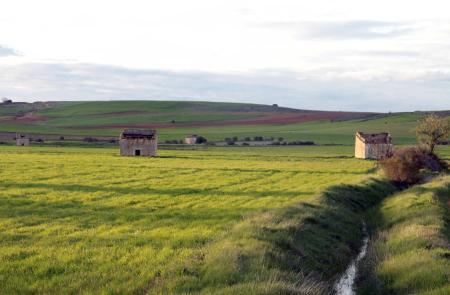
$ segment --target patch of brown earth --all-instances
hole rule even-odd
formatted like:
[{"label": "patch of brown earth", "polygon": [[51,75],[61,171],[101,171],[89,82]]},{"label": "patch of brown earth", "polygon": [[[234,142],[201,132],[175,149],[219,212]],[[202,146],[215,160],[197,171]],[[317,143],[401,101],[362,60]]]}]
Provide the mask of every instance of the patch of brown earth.
[{"label": "patch of brown earth", "polygon": [[217,121],[197,121],[182,123],[159,123],[137,124],[129,124],[99,125],[79,126],[73,128],[80,129],[88,128],[99,129],[126,128],[128,127],[143,128],[167,128],[190,127],[230,126],[243,125],[280,125],[300,123],[322,120],[347,120],[361,118],[369,116],[371,114],[344,112],[311,112],[296,113],[262,113],[261,117],[245,119],[241,119]]},{"label": "patch of brown earth", "polygon": [[28,123],[38,121],[43,121],[47,120],[47,117],[37,115],[33,112],[27,112],[27,113],[15,117],[14,119],[8,121],[15,123],[17,123],[17,121],[20,121],[22,123]]}]

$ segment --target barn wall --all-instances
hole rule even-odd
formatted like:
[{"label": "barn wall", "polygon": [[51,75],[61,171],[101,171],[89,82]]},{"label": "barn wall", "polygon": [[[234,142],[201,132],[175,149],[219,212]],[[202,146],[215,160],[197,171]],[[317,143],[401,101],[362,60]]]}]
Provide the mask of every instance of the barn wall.
[{"label": "barn wall", "polygon": [[133,140],[125,139],[120,139],[119,143],[120,149],[120,156],[135,156],[135,150],[140,150],[140,156],[157,156],[157,138],[151,140],[147,139],[131,139]]},{"label": "barn wall", "polygon": [[197,138],[193,137],[186,137],[185,139],[185,143],[188,144],[196,144],[196,142]]},{"label": "barn wall", "polygon": [[366,148],[364,143],[357,137],[356,136],[355,143],[355,158],[362,158],[362,159],[366,158]]},{"label": "barn wall", "polygon": [[16,145],[19,146],[29,146],[30,144],[30,139],[28,138],[17,138],[16,141]]},{"label": "barn wall", "polygon": [[366,144],[365,150],[366,158],[371,159],[382,159],[388,156],[392,153],[392,144]]}]

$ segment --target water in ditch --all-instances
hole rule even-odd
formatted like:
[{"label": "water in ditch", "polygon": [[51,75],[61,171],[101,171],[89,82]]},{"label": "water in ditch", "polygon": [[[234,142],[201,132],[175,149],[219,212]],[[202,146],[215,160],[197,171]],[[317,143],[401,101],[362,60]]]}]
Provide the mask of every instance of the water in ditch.
[{"label": "water in ditch", "polygon": [[335,290],[337,295],[355,295],[354,286],[359,263],[365,256],[367,251],[367,249],[369,239],[367,234],[366,227],[365,223],[363,223],[363,232],[364,234],[363,245],[357,257],[350,264],[340,279],[335,286]]}]

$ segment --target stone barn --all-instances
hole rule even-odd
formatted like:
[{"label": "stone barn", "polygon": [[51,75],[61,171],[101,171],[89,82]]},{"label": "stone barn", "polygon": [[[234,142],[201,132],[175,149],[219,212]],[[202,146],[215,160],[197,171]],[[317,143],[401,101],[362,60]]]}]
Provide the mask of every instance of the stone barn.
[{"label": "stone barn", "polygon": [[121,156],[149,156],[153,157],[157,155],[157,134],[156,130],[145,130],[129,129],[125,129],[121,134],[119,139],[120,153]]},{"label": "stone barn", "polygon": [[16,137],[16,145],[19,146],[29,146],[30,144],[30,137],[24,134],[21,134],[17,133],[15,139]]},{"label": "stone barn", "polygon": [[382,159],[387,157],[392,154],[393,146],[391,142],[391,137],[389,133],[381,133],[371,134],[367,133],[357,132],[355,138],[355,157],[363,159]]},{"label": "stone barn", "polygon": [[189,135],[185,137],[185,144],[196,144],[197,142],[197,140],[198,136],[196,135]]}]

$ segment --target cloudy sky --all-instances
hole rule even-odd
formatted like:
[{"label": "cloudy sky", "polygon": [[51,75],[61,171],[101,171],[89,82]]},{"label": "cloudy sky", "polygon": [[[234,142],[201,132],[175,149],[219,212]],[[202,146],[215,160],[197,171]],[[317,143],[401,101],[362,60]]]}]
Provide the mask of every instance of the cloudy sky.
[{"label": "cloudy sky", "polygon": [[95,100],[138,99],[203,100],[266,103],[308,109],[386,111],[400,111],[450,109],[450,4],[448,0],[342,0],[338,1],[326,0],[127,0],[64,0],[2,0],[0,4],[0,96],[24,101],[45,100]]}]

